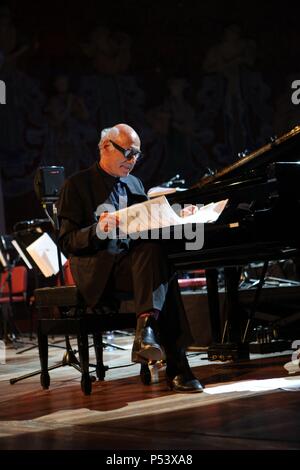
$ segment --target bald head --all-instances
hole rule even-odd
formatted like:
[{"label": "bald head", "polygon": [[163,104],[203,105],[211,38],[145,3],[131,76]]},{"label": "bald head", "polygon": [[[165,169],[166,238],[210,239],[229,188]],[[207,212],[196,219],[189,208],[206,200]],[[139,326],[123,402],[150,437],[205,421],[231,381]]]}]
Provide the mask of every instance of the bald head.
[{"label": "bald head", "polygon": [[129,149],[140,150],[140,138],[133,128],[126,124],[118,124],[113,127],[102,131],[101,138],[99,143],[100,157],[100,165],[105,171],[113,176],[127,176],[135,165],[136,159],[133,157],[129,160],[125,158],[122,152],[116,148],[113,144],[116,144],[124,149]]},{"label": "bald head", "polygon": [[115,141],[121,145],[120,141],[125,142],[133,143],[140,148],[140,140],[138,135],[133,128],[126,124],[118,124],[111,128],[104,129],[101,134],[101,139],[99,143],[99,147],[100,151],[106,141],[112,140]]}]

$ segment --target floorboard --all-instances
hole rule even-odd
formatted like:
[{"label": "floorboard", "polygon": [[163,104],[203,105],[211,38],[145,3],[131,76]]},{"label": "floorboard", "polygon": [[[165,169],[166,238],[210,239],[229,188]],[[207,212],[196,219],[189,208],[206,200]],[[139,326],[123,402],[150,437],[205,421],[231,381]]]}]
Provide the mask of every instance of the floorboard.
[{"label": "floorboard", "polygon": [[[163,367],[159,372],[159,382],[150,386],[144,386],[139,379],[139,366],[130,364],[130,352],[133,337],[118,336],[113,340],[125,350],[106,349],[104,353],[105,361],[110,367],[105,382],[94,382],[91,396],[83,396],[80,386],[80,374],[69,365],[50,372],[51,381],[50,389],[46,391],[41,389],[38,375],[11,385],[9,379],[40,368],[37,349],[20,354],[12,347],[7,349],[6,363],[0,366],[0,450],[70,450],[74,449],[91,450],[129,450],[177,450],[283,450],[300,449],[300,388],[290,391],[280,389],[270,390],[244,389],[226,393],[208,394],[222,385],[235,384],[240,385],[255,380],[260,384],[269,379],[286,378],[288,384],[300,382],[300,369],[290,374],[285,366],[291,359],[292,351],[265,356],[252,356],[251,360],[238,363],[209,363],[203,351],[189,352],[189,360],[195,374],[205,387],[205,392],[198,394],[177,394],[167,389]],[[64,350],[51,348],[49,363],[53,363],[61,359]]]}]

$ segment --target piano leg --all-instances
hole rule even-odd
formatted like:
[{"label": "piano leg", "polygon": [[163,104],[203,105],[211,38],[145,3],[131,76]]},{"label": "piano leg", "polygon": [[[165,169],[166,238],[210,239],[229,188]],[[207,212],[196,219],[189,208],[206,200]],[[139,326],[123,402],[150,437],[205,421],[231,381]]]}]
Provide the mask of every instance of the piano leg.
[{"label": "piano leg", "polygon": [[[241,318],[238,297],[238,291],[241,269],[234,267],[229,267],[224,269],[226,292],[227,320],[225,326],[227,331],[222,335],[222,343],[213,343],[208,350],[208,360],[217,360],[226,361],[230,360],[235,361],[246,359],[249,359],[249,347],[248,343],[243,343],[241,337],[242,332],[241,323]],[[223,342],[225,338],[227,342]]]},{"label": "piano leg", "polygon": [[245,330],[243,336],[243,342],[245,342],[246,341],[249,329],[250,323],[253,318],[255,314],[256,310],[262,290],[263,286],[265,282],[265,278],[269,264],[269,261],[265,261],[263,267],[260,277],[260,279],[255,292],[255,297],[251,307],[250,313],[247,322]]},{"label": "piano leg", "polygon": [[205,273],[206,273],[207,294],[210,318],[211,334],[213,342],[218,343],[220,342],[221,338],[220,309],[219,305],[218,282],[218,271],[215,269],[206,269]]},{"label": "piano leg", "polygon": [[227,314],[227,343],[237,343],[241,342],[241,328],[240,313],[238,295],[238,290],[241,272],[241,268],[231,267],[224,268],[225,286],[226,292]]}]

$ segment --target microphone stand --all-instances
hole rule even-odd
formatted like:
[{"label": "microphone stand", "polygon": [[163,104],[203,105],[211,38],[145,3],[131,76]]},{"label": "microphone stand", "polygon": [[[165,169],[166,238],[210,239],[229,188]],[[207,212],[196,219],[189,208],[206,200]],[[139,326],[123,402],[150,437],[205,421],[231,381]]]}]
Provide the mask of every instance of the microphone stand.
[{"label": "microphone stand", "polygon": [[[57,249],[57,254],[59,273],[59,280],[61,286],[65,286],[65,278],[63,269],[61,251],[59,247],[59,231],[60,229],[57,208],[54,201],[52,205],[53,225],[55,237],[55,241]],[[80,371],[79,363],[72,348],[70,343],[70,339],[68,335],[65,335],[66,348],[66,352],[64,356],[63,361],[65,360],[68,365],[71,365]],[[62,310],[62,317],[63,315],[63,308]]]},{"label": "microphone stand", "polygon": [[59,277],[61,285],[64,286],[65,284],[65,278],[62,263],[61,251],[59,247],[59,232],[60,228],[59,225],[59,221],[57,212],[57,208],[54,201],[52,205],[53,223],[54,232],[55,236],[55,240],[57,248],[57,255],[59,271]]}]

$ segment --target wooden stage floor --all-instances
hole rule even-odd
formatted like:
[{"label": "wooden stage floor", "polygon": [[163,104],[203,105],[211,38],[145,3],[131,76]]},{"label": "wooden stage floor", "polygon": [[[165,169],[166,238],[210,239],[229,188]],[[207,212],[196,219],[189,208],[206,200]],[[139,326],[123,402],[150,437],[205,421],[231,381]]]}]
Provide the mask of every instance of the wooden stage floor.
[{"label": "wooden stage floor", "polygon": [[[69,365],[50,372],[51,382],[50,389],[46,391],[41,389],[38,376],[10,385],[9,379],[40,368],[37,348],[19,355],[19,349],[6,348],[6,364],[0,365],[0,449],[5,450],[112,449],[159,450],[194,449],[209,450],[300,449],[300,368],[290,374],[284,365],[291,360],[291,352],[279,353],[270,357],[262,356],[240,363],[208,363],[205,353],[189,352],[189,360],[195,374],[206,388],[206,392],[195,394],[179,394],[168,391],[164,379],[164,371],[160,370],[159,383],[146,387],[140,382],[138,365],[129,365],[132,337],[120,336],[112,340],[125,350],[104,350],[105,363],[110,366],[105,382],[94,382],[91,396],[83,396],[80,387],[80,374]],[[294,383],[294,391],[281,389],[267,390],[275,382],[266,380],[266,379],[286,378],[287,387]],[[63,349],[50,348],[50,364],[62,359]],[[229,392],[219,387],[228,384],[235,384],[237,390]],[[265,389],[259,389],[264,384]]]}]

